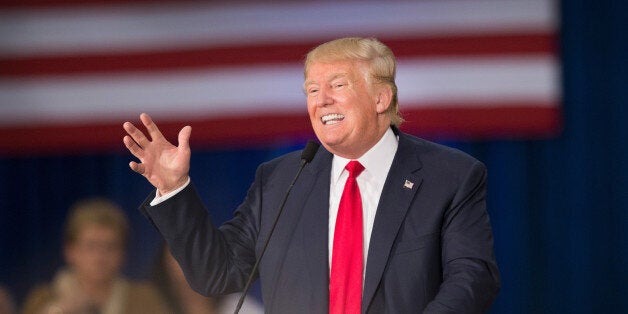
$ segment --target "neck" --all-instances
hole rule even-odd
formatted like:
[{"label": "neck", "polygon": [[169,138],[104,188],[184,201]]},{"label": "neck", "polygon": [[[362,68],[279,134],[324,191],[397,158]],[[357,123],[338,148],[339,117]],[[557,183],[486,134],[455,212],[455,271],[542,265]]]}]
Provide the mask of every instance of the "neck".
[{"label": "neck", "polygon": [[387,131],[390,126],[389,125],[384,128],[380,129],[376,137],[372,138],[372,140],[364,145],[360,147],[351,148],[346,151],[341,151],[331,148],[325,147],[334,154],[344,158],[353,160],[357,159],[361,157],[376,145],[382,138]]},{"label": "neck", "polygon": [[114,280],[110,280],[99,282],[92,282],[78,278],[79,284],[83,291],[89,298],[92,302],[101,307],[105,303],[106,303],[110,296],[112,291],[113,285]]}]

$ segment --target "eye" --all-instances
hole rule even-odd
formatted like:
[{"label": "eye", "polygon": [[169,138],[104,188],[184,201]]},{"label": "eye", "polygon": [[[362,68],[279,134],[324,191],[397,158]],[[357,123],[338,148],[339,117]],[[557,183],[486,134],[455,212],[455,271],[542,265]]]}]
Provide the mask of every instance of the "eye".
[{"label": "eye", "polygon": [[319,90],[316,88],[311,88],[307,90],[307,94],[310,95],[316,95],[316,94]]},{"label": "eye", "polygon": [[347,85],[347,82],[343,81],[338,81],[340,82],[336,82],[332,83],[332,87],[335,89],[341,89]]}]

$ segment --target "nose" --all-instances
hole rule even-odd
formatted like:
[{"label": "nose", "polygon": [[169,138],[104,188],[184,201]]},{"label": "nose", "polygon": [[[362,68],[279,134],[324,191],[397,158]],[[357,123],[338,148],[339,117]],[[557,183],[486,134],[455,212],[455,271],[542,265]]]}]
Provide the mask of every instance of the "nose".
[{"label": "nose", "polygon": [[323,107],[329,105],[333,103],[333,99],[331,94],[329,90],[325,87],[321,87],[318,92],[317,96],[316,97],[315,104],[320,107]]}]

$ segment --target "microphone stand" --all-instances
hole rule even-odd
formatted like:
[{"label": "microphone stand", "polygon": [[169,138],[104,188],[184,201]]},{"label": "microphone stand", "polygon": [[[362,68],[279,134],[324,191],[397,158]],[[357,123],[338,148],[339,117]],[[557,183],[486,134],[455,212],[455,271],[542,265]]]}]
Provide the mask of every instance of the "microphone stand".
[{"label": "microphone stand", "polygon": [[289,186],[277,213],[269,234],[265,241],[261,252],[255,263],[246,283],[245,287],[234,311],[234,314],[238,314],[243,304],[243,303],[254,277],[254,275],[258,268],[261,260],[266,250],[284,207],[288,197],[293,187],[305,166],[313,159],[319,147],[319,144],[312,141],[309,141],[304,149],[302,153],[300,166],[296,175]]}]

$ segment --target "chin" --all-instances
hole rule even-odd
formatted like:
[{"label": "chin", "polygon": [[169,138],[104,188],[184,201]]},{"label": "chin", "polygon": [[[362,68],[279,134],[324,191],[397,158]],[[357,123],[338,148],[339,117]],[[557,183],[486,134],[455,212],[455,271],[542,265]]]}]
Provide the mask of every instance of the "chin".
[{"label": "chin", "polygon": [[332,129],[334,130],[327,129],[323,129],[316,132],[315,132],[320,141],[326,143],[331,146],[340,144],[343,140],[345,138],[346,138],[347,133],[340,129]]},{"label": "chin", "polygon": [[322,145],[329,150],[331,149],[329,148],[333,149],[334,146],[335,148],[339,144],[337,140],[332,140],[325,138],[319,138],[319,141],[320,139]]}]

